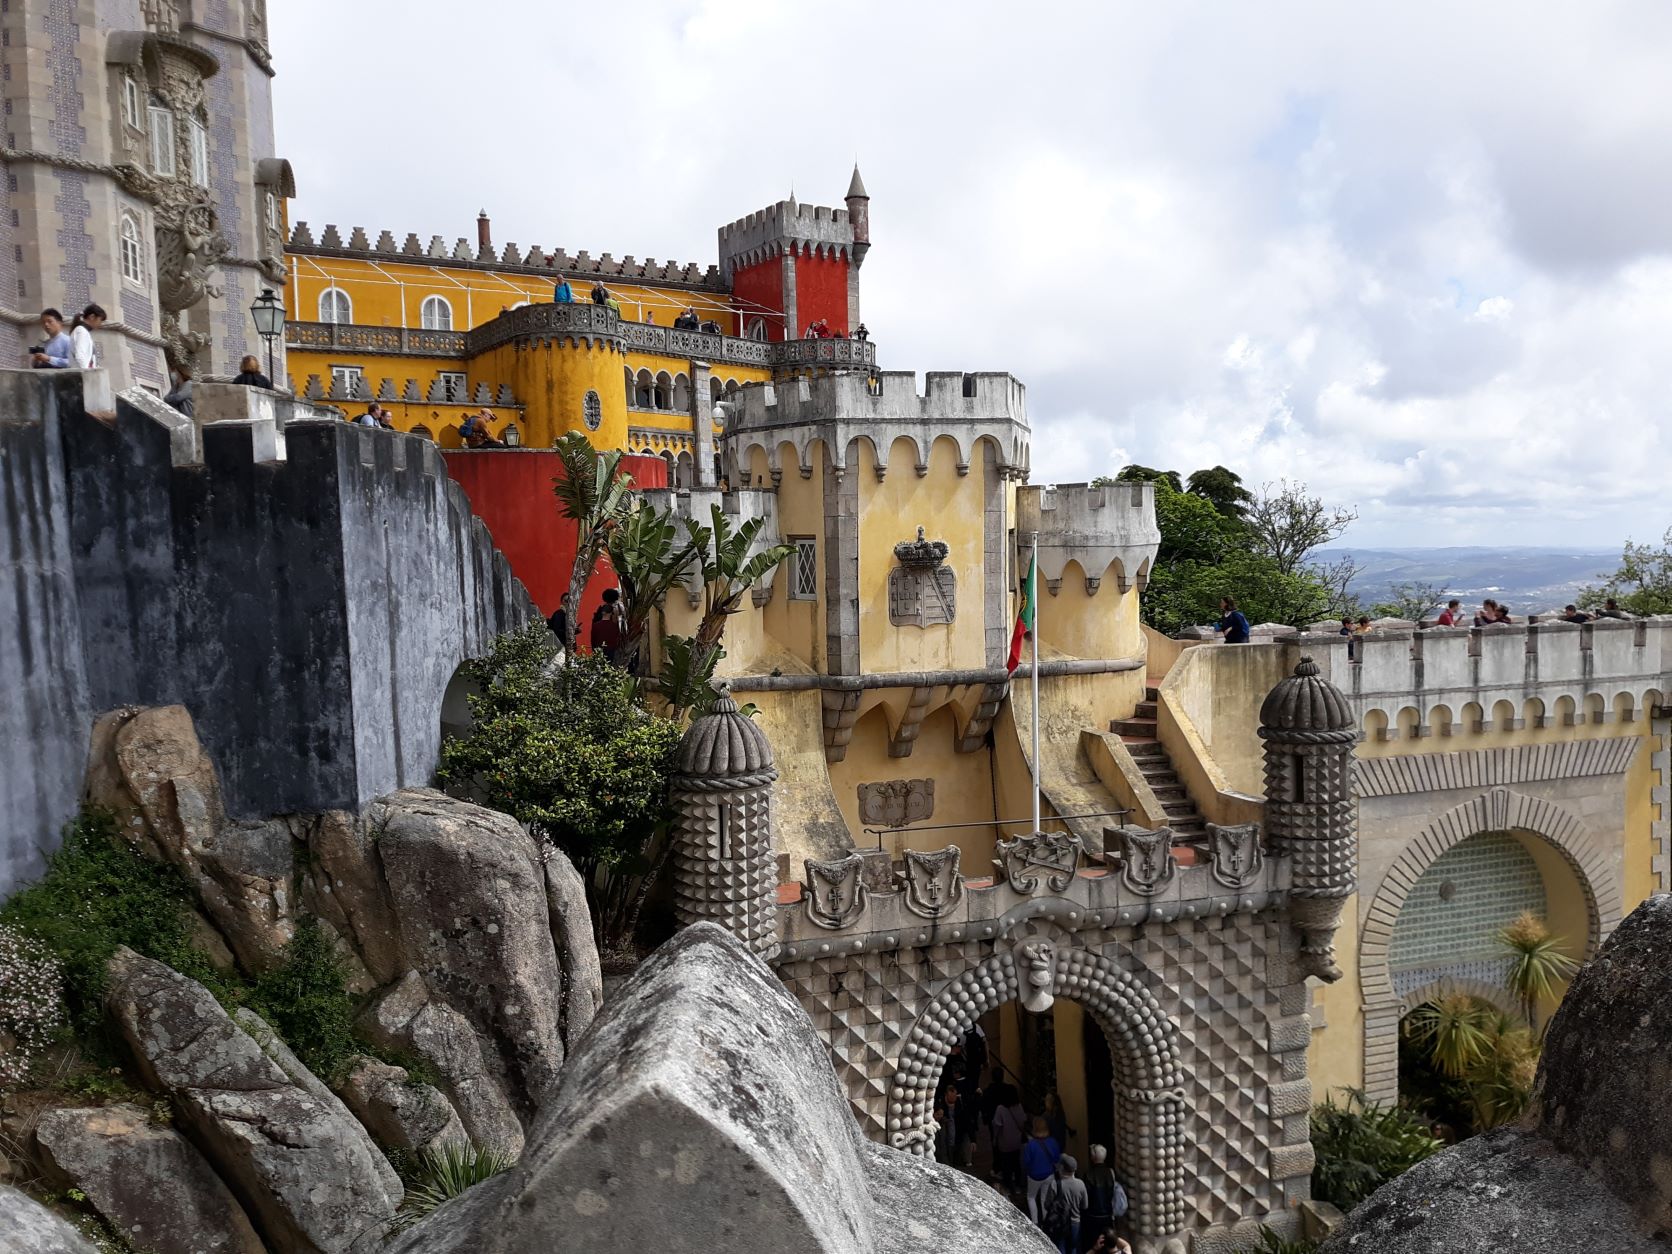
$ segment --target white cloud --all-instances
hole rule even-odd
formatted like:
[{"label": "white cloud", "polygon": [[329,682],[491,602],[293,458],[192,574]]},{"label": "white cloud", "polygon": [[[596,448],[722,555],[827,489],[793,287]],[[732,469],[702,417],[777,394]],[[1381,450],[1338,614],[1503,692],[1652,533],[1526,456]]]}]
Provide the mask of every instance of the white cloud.
[{"label": "white cloud", "polygon": [[710,0],[574,7],[512,1],[478,24],[440,0],[292,0],[274,8],[280,138],[301,182],[300,215],[313,221],[468,237],[484,204],[500,240],[710,263],[716,226],[787,195],[837,204],[857,155],[872,195],[874,246],[864,272],[865,318],[890,369],[1010,369],[1029,385],[1037,481],[1084,479],[1130,460],[1182,470],[1221,462],[1257,482],[1286,475],[1362,510],[1357,543],[1609,543],[1663,529],[1668,390],[1664,347],[1672,330],[1672,8],[1649,1],[1502,6],[1275,4],[1246,6],[847,4],[838,27],[768,0]]}]

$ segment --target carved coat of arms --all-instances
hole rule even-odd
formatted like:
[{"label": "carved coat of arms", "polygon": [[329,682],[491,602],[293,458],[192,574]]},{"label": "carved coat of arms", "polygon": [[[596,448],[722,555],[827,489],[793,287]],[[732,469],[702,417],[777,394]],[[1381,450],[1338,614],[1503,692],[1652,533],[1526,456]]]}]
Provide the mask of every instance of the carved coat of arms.
[{"label": "carved coat of arms", "polygon": [[1172,851],[1172,831],[1168,827],[1152,830],[1136,827],[1107,829],[1106,836],[1115,835],[1122,858],[1121,876],[1123,884],[1132,891],[1145,895],[1153,895],[1162,891],[1171,881],[1176,873],[1176,864]]},{"label": "carved coat of arms", "polygon": [[1069,887],[1078,869],[1082,847],[1079,836],[1068,833],[1035,833],[997,842],[997,864],[1003,871],[1012,888],[1020,894],[1029,895],[1038,890],[1042,882],[1053,892],[1061,893]]},{"label": "carved coat of arms", "polygon": [[848,927],[857,920],[865,908],[867,894],[862,878],[863,860],[856,852],[837,860],[823,861],[808,859],[805,863],[806,874],[804,900],[808,917],[818,926],[832,930]]},{"label": "carved coat of arms", "polygon": [[917,779],[900,779],[861,784],[857,790],[861,820],[867,824],[894,827],[925,821],[933,815],[935,799],[935,781],[931,778]]},{"label": "carved coat of arms", "polygon": [[955,844],[933,852],[904,851],[904,866],[906,895],[905,904],[913,913],[926,918],[937,918],[947,913],[962,899],[963,881],[960,871],[960,850]]},{"label": "carved coat of arms", "polygon": [[1218,825],[1209,823],[1207,827],[1212,855],[1212,873],[1216,881],[1229,888],[1244,888],[1259,875],[1263,861],[1259,840],[1259,828],[1257,824]]}]

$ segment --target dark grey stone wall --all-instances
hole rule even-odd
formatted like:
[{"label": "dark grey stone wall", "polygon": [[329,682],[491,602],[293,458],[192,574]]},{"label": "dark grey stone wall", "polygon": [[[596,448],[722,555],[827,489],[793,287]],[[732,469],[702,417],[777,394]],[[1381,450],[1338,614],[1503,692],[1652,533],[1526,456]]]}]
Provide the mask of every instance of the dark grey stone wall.
[{"label": "dark grey stone wall", "polygon": [[[80,786],[90,708],[82,657],[81,630],[71,558],[67,498],[57,410],[62,391],[35,386],[27,374],[0,372],[0,898],[14,883],[38,873],[59,825],[73,812]],[[79,408],[79,377],[73,395]]]},{"label": "dark grey stone wall", "polygon": [[0,372],[0,556],[0,692],[23,695],[0,703],[0,898],[33,873],[76,804],[91,716],[119,705],[184,704],[221,773],[227,805],[236,818],[352,807],[403,787],[430,783],[439,746],[441,696],[459,664],[533,613],[528,597],[427,440],[325,420],[292,420],[284,427],[285,461],[259,461],[257,427],[236,422],[204,426],[202,463],[173,464],[169,431],[140,409],[119,400],[113,423],[86,415],[79,376]]}]

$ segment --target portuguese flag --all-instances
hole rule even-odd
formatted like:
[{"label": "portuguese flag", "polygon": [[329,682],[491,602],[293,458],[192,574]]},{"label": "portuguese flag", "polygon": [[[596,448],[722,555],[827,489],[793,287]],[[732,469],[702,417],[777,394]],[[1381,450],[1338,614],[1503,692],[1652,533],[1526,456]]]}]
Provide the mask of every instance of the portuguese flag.
[{"label": "portuguese flag", "polygon": [[1013,631],[1007,663],[1007,671],[1013,674],[1020,662],[1024,640],[1030,635],[1034,628],[1036,607],[1036,553],[1030,557],[1030,562],[1021,590],[1021,603]]}]

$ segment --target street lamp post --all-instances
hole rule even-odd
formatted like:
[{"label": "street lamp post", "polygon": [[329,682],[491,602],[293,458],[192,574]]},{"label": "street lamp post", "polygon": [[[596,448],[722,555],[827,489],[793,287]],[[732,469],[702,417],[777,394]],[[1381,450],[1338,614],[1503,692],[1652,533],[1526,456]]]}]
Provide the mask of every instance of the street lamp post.
[{"label": "street lamp post", "polygon": [[282,334],[285,322],[284,307],[271,288],[263,288],[260,297],[251,305],[250,312],[258,334],[266,342],[269,382],[274,378],[274,341]]}]

